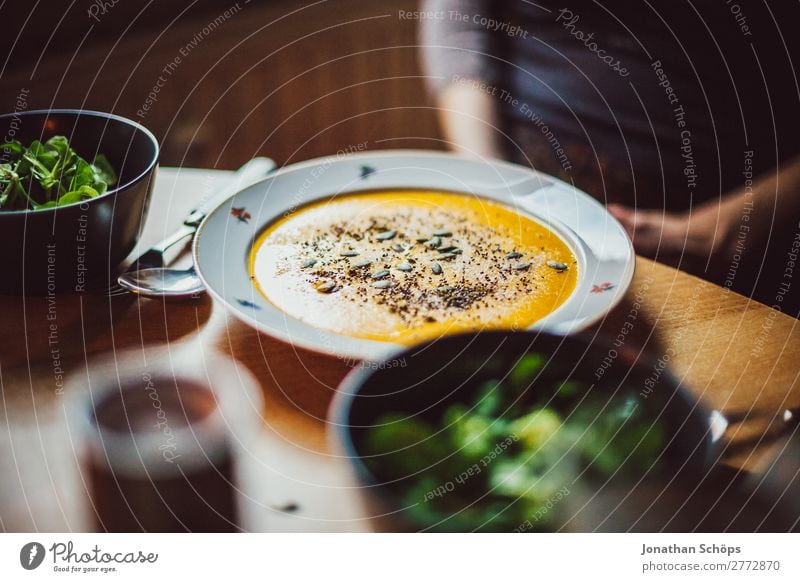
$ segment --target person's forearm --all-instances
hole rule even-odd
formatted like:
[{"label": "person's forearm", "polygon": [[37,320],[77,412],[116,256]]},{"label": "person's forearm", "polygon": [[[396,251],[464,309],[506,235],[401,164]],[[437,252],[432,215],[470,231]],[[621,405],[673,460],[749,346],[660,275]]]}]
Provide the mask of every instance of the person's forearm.
[{"label": "person's forearm", "polygon": [[482,157],[500,157],[500,137],[496,129],[496,104],[491,96],[480,86],[496,84],[496,65],[490,59],[490,32],[474,18],[455,18],[453,14],[476,15],[486,15],[492,13],[490,0],[426,0],[420,5],[423,11],[441,16],[422,20],[420,30],[421,62],[428,86],[434,95],[445,139],[450,149]]},{"label": "person's forearm", "polygon": [[751,188],[743,187],[723,198],[717,209],[715,203],[707,203],[698,211],[706,216],[706,225],[710,224],[713,219],[717,223],[719,235],[715,243],[715,253],[723,259],[729,259],[736,251],[738,241],[745,233],[751,244],[756,245],[766,240],[774,229],[796,228],[800,214],[800,156],[788,162],[778,171],[771,172],[756,179]]},{"label": "person's forearm", "polygon": [[780,169],[760,176],[750,188],[744,185],[721,198],[710,200],[683,213],[675,214],[652,210],[641,210],[620,205],[609,205],[609,210],[623,225],[632,238],[637,252],[696,274],[718,280],[727,276],[735,264],[734,273],[740,271],[750,277],[758,275],[769,248],[768,241],[776,236],[780,240],[796,232],[800,218],[800,156],[782,165]]},{"label": "person's forearm", "polygon": [[491,96],[485,91],[481,90],[478,84],[463,82],[449,85],[438,95],[439,116],[448,147],[456,151],[479,157],[494,158],[502,158],[502,135],[498,126],[496,104]]}]

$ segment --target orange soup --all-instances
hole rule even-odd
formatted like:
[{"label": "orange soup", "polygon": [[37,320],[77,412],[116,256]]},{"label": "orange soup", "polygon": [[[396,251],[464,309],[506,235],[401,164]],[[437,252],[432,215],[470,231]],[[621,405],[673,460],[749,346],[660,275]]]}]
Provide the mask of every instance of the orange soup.
[{"label": "orange soup", "polygon": [[324,330],[355,337],[410,345],[445,334],[493,328],[526,328],[558,308],[576,288],[577,260],[565,242],[548,228],[507,206],[483,198],[447,192],[407,190],[348,194],[305,206],[269,226],[258,239],[250,255],[250,274],[264,297],[288,315]]}]

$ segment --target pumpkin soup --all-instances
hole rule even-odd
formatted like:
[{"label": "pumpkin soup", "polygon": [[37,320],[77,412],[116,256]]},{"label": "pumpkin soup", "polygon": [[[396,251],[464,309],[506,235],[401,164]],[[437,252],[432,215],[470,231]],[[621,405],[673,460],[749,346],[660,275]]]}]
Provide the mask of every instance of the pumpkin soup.
[{"label": "pumpkin soup", "polygon": [[410,190],[348,194],[305,206],[269,226],[258,239],[250,255],[250,273],[263,296],[288,315],[325,330],[354,337],[405,344],[410,344],[445,334],[492,328],[525,328],[555,310],[573,293],[577,278],[577,260],[567,245],[550,229],[504,205],[483,198],[454,193]]}]

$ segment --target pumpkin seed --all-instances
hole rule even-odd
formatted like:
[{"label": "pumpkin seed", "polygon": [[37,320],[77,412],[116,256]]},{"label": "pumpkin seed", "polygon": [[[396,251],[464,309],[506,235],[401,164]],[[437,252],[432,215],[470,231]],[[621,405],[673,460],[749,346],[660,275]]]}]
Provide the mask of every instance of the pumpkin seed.
[{"label": "pumpkin seed", "polygon": [[362,268],[367,266],[371,264],[373,262],[369,259],[365,259],[354,262],[352,266],[356,268]]},{"label": "pumpkin seed", "polygon": [[558,261],[550,260],[552,261],[547,261],[546,265],[558,271],[563,271],[568,269],[568,265],[562,262]]},{"label": "pumpkin seed", "polygon": [[336,285],[335,281],[328,280],[320,283],[316,285],[316,290],[321,293],[331,293],[335,289]]},{"label": "pumpkin seed", "polygon": [[354,257],[359,255],[360,253],[356,251],[352,250],[346,250],[348,251],[344,251],[340,252],[340,256],[347,257]]},{"label": "pumpkin seed", "polygon": [[454,258],[458,255],[457,254],[452,252],[447,252],[449,253],[441,253],[437,258],[441,260],[449,260]]},{"label": "pumpkin seed", "polygon": [[441,238],[437,237],[433,237],[433,238],[425,242],[424,244],[430,248],[437,248],[441,246],[442,242]]},{"label": "pumpkin seed", "polygon": [[393,286],[393,285],[392,281],[388,280],[381,280],[372,284],[372,287],[379,289],[387,289]]},{"label": "pumpkin seed", "polygon": [[393,238],[396,236],[397,232],[396,230],[387,230],[376,235],[376,239],[381,241],[394,239]]},{"label": "pumpkin seed", "polygon": [[451,286],[443,285],[444,286],[440,286],[437,288],[437,292],[441,294],[444,294],[452,292],[455,288]]},{"label": "pumpkin seed", "polygon": [[526,270],[530,268],[530,263],[519,263],[519,264],[512,266],[512,269],[517,271]]},{"label": "pumpkin seed", "polygon": [[309,259],[303,263],[302,268],[308,268],[312,267],[317,263],[317,259]]},{"label": "pumpkin seed", "polygon": [[452,232],[446,229],[441,229],[443,230],[438,230],[433,233],[435,237],[448,237],[452,236]]},{"label": "pumpkin seed", "polygon": [[428,241],[430,239],[427,237],[419,237],[415,238],[415,241],[419,243],[424,243]]},{"label": "pumpkin seed", "polygon": [[412,265],[406,262],[404,262],[397,265],[396,269],[401,271],[408,272],[412,271],[413,269]]},{"label": "pumpkin seed", "polygon": [[405,251],[406,250],[404,246],[400,244],[396,244],[392,247],[395,252],[401,253]]},{"label": "pumpkin seed", "polygon": [[388,276],[391,273],[387,270],[381,270],[372,274],[371,277],[373,279],[381,279]]},{"label": "pumpkin seed", "polygon": [[522,257],[522,254],[517,252],[511,252],[506,255],[506,258],[511,259],[517,259]]},{"label": "pumpkin seed", "polygon": [[433,263],[431,266],[432,270],[434,274],[438,275],[442,274],[443,269],[439,263]]},{"label": "pumpkin seed", "polygon": [[454,251],[457,247],[451,245],[451,246],[440,247],[437,251],[441,253],[450,252]]}]

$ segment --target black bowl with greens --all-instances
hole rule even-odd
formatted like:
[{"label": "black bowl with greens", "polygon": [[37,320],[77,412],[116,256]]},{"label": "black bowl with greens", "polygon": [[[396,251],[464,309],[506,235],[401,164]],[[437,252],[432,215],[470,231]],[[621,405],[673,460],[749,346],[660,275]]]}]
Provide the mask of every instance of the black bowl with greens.
[{"label": "black bowl with greens", "polygon": [[562,337],[542,333],[495,331],[447,337],[400,352],[385,363],[356,370],[347,377],[332,404],[330,419],[334,429],[336,449],[349,460],[373,516],[386,516],[378,528],[392,530],[461,531],[587,531],[609,520],[608,500],[623,500],[677,478],[683,483],[701,480],[719,453],[709,429],[710,414],[671,376],[642,354],[585,336]]},{"label": "black bowl with greens", "polygon": [[102,289],[115,279],[118,266],[135,246],[147,211],[159,150],[155,137],[146,129],[133,121],[111,114],[78,110],[39,110],[0,115],[0,133],[4,136],[0,148],[0,240],[5,257],[0,278],[0,293],[43,295],[58,293],[78,293]]}]

